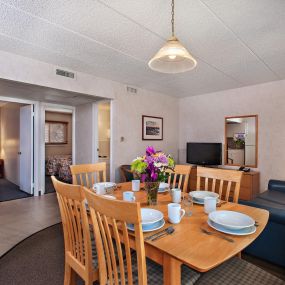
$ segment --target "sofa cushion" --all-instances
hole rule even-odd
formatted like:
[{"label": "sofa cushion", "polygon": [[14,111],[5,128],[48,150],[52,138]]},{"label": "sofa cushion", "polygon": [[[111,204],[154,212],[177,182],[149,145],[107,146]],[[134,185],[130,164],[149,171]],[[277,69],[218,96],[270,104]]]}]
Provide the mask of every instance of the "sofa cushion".
[{"label": "sofa cushion", "polygon": [[262,193],[257,197],[268,201],[283,205],[285,206],[285,191],[284,193],[279,191],[271,190],[270,191],[266,191]]},{"label": "sofa cushion", "polygon": [[285,206],[281,204],[278,204],[274,202],[263,199],[259,197],[258,197],[253,200],[249,201],[238,201],[242,204],[264,209],[268,210],[270,213],[269,219],[277,223],[285,224]]},{"label": "sofa cushion", "polygon": [[285,181],[277,180],[269,180],[268,187],[269,190],[272,190],[281,192],[285,193]]}]

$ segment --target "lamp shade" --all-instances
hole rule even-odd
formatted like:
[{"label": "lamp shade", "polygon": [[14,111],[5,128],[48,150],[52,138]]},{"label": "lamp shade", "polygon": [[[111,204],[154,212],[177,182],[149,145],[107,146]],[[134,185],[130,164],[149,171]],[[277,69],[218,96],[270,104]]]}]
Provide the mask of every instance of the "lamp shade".
[{"label": "lamp shade", "polygon": [[148,63],[149,67],[153,70],[164,73],[180,73],[194,69],[198,63],[196,61],[187,50],[179,41],[176,37],[171,37],[166,43],[156,54]]}]

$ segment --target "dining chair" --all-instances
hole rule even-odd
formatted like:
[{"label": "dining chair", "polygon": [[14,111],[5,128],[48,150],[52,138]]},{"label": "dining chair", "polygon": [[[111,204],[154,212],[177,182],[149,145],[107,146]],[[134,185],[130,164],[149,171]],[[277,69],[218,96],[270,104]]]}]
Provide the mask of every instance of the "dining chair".
[{"label": "dining chair", "polygon": [[[141,217],[141,212],[140,203],[109,199],[105,197],[97,195],[91,190],[84,188],[85,196],[87,200],[90,211],[91,220],[93,225],[96,248],[98,254],[99,280],[99,284],[137,284],[141,285],[152,284],[163,284],[163,270],[162,266],[149,259],[145,255],[144,238],[142,230]],[[191,285],[201,277],[199,273],[183,265],[181,280],[183,285]],[[127,224],[134,224],[134,239],[130,240]],[[135,253],[131,248],[135,248]]]},{"label": "dining chair", "polygon": [[186,193],[188,192],[189,180],[190,174],[192,167],[191,165],[175,165],[175,167],[174,172],[169,172],[170,174],[168,179],[168,183],[170,186],[170,188],[178,188],[182,189],[183,192]]},{"label": "dining chair", "polygon": [[73,184],[78,185],[84,186],[88,188],[92,188],[93,184],[97,182],[106,182],[106,162],[99,162],[101,163],[89,164],[71,165],[70,167],[72,176],[72,180]]},{"label": "dining chair", "polygon": [[56,192],[59,205],[63,228],[65,252],[65,261],[64,284],[65,285],[75,284],[75,272],[84,280],[86,285],[91,285],[94,281],[98,280],[99,275],[98,273],[97,256],[95,246],[92,247],[92,239],[88,221],[88,218],[85,205],[83,186],[67,184],[59,181],[52,175],[52,181]]},{"label": "dining chair", "polygon": [[197,190],[209,190],[209,189],[213,192],[218,192],[220,197],[223,197],[224,201],[229,201],[231,191],[233,191],[232,196],[232,202],[238,203],[239,194],[240,190],[240,186],[243,173],[242,171],[230,170],[215,168],[199,167],[198,165],[197,170]]}]

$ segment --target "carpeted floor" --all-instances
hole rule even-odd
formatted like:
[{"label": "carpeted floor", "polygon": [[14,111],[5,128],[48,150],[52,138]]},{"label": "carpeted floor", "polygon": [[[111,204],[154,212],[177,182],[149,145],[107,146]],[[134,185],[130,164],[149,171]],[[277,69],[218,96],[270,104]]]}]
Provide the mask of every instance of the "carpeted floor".
[{"label": "carpeted floor", "polygon": [[17,185],[7,180],[8,179],[1,178],[0,181],[0,202],[18,199],[25,198],[33,196],[25,192],[21,191]]},{"label": "carpeted floor", "polygon": [[[62,228],[62,224],[57,224],[41,231],[28,238],[19,244],[6,254],[0,259],[0,284],[11,285],[62,285],[64,277],[64,246]],[[75,285],[83,285],[83,281],[78,279]]]}]

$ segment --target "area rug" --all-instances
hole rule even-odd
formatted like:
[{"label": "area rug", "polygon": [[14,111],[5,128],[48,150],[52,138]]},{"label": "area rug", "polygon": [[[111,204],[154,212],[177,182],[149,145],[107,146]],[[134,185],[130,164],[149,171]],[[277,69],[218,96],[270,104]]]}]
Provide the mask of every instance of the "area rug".
[{"label": "area rug", "polygon": [[[0,259],[0,284],[11,285],[63,285],[64,273],[64,245],[62,228],[62,224],[57,224],[41,231],[31,236],[23,241],[12,249]],[[76,284],[83,284],[80,279]]]}]

